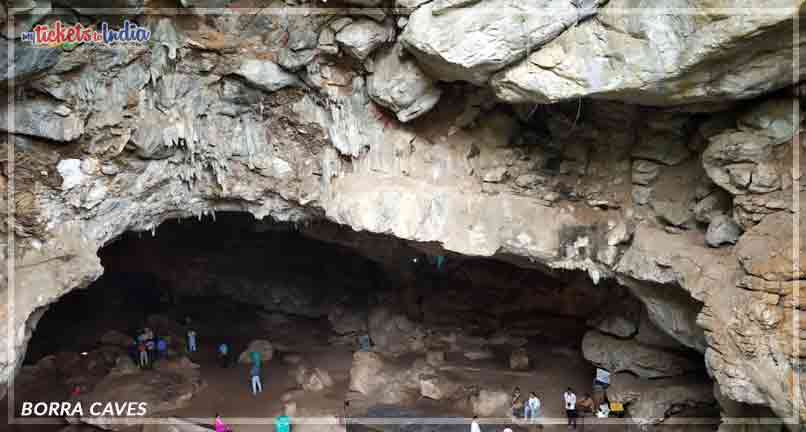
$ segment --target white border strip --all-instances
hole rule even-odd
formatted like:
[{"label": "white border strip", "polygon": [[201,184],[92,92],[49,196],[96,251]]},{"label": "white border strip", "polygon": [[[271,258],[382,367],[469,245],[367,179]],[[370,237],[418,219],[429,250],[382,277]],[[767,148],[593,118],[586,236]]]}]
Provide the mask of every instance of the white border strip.
[{"label": "white border strip", "polygon": [[[197,8],[193,9],[175,8],[82,8],[83,14],[138,15],[273,15],[331,15],[378,14],[409,15],[416,8],[315,8],[301,7],[297,8]],[[660,15],[705,16],[720,15],[743,16],[794,16],[793,35],[793,86],[799,82],[799,7],[783,8],[608,8],[605,13],[611,15],[646,15],[652,13]],[[8,247],[7,270],[8,274],[7,353],[7,364],[16,359],[14,318],[15,309],[15,255],[14,216],[15,212],[14,191],[14,163],[15,151],[11,133],[7,131],[9,172],[7,201]],[[799,424],[799,411],[802,395],[800,391],[800,367],[793,367],[794,410],[792,418],[741,418],[723,417],[722,421],[728,424]],[[7,382],[8,414],[8,424],[61,424],[60,419],[28,418],[17,417],[14,411],[14,390],[15,374],[11,373]],[[799,188],[793,186],[793,272],[800,270],[799,242],[799,217],[800,211]],[[793,281],[793,348],[795,363],[800,358],[799,329],[799,284]],[[415,420],[430,420],[429,424],[448,424],[444,418],[392,419],[363,418],[352,420],[362,424],[409,424]],[[799,103],[797,97],[793,104],[793,115],[796,122],[795,134],[793,142],[793,178],[799,178]],[[14,80],[9,80],[7,99],[9,110],[7,127],[10,131],[14,122]],[[624,424],[647,419],[600,419],[588,418],[586,424]],[[714,424],[714,419],[706,419],[707,423],[697,422],[704,419],[678,419],[670,418],[663,424]],[[274,424],[274,419],[237,418],[232,424]],[[29,12],[24,8],[10,8],[6,25],[7,33],[13,30],[14,15]],[[153,418],[137,418],[138,424],[178,422],[176,419]],[[14,63],[14,40],[8,40],[7,61],[10,69]],[[301,418],[294,421],[312,424],[335,424],[331,421],[320,422],[323,418]],[[482,419],[480,423],[504,424],[511,423],[511,419]],[[544,418],[543,424],[565,424],[566,418]],[[553,15],[554,7],[527,12],[536,15]],[[129,424],[125,418],[111,418],[110,423]],[[210,419],[190,419],[202,422]],[[387,423],[387,421],[399,421],[403,423]],[[566,13],[568,9],[555,9]]]}]

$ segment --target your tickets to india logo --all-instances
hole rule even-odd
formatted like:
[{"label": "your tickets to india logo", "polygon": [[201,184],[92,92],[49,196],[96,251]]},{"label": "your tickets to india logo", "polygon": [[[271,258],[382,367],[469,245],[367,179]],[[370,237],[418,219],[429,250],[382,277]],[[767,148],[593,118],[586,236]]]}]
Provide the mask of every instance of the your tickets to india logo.
[{"label": "your tickets to india logo", "polygon": [[50,47],[73,46],[80,43],[92,43],[109,45],[121,43],[145,43],[151,38],[151,31],[147,28],[130,21],[126,20],[120,28],[114,29],[106,22],[102,22],[98,28],[83,25],[79,23],[70,25],[57,21],[47,24],[41,24],[36,26],[30,31],[22,33],[21,40],[35,46]]}]

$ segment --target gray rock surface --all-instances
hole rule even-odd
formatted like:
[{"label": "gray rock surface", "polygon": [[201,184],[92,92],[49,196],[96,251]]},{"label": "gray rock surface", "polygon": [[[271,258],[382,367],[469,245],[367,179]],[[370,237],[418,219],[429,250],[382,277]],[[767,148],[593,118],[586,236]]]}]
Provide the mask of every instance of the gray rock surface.
[{"label": "gray rock surface", "polygon": [[249,83],[257,87],[267,91],[275,91],[286,87],[295,85],[299,83],[298,78],[292,74],[285,71],[275,63],[267,60],[247,59],[241,63],[235,74],[244,78]]},{"label": "gray rock surface", "polygon": [[434,81],[427,76],[411,58],[401,58],[405,54],[397,47],[381,53],[375,57],[373,74],[367,79],[367,87],[370,98],[377,103],[393,111],[401,122],[407,122],[426,113],[436,105],[440,98],[442,91]]},{"label": "gray rock surface", "polygon": [[[643,11],[638,7],[637,14],[623,15],[616,11],[626,8],[635,9],[632,0],[611,0],[599,13],[597,20],[584,23],[567,31],[530,56],[528,60],[495,75],[490,83],[499,97],[510,102],[550,103],[584,97],[594,97],[647,105],[676,105],[750,98],[791,84],[792,59],[791,28],[785,24],[790,17],[785,14],[756,16],[748,21],[740,16],[729,16],[719,21],[699,21],[693,16],[657,15],[650,7]],[[764,7],[792,7],[786,0],[766,2]],[[738,5],[730,0],[718,4],[728,7]],[[689,3],[676,1],[675,6],[692,7]],[[623,57],[612,57],[614,52],[623,53]],[[722,62],[712,63],[712,58],[722,58]]]},{"label": "gray rock surface", "polygon": [[460,7],[446,9],[446,3],[434,2],[425,4],[412,13],[401,40],[404,46],[415,55],[423,67],[436,78],[446,81],[467,81],[479,84],[484,84],[491,74],[524,58],[528,52],[538,51],[540,47],[556,37],[577,20],[577,11],[569,1],[550,2],[541,0],[525,8],[523,4],[509,0],[491,0],[482,2],[471,2]]},{"label": "gray rock surface", "polygon": [[722,214],[713,217],[708,226],[706,234],[706,243],[712,247],[718,247],[727,244],[735,244],[742,233],[741,227],[729,216]]},{"label": "gray rock surface", "polygon": [[373,51],[380,46],[393,40],[394,34],[393,30],[372,20],[364,20],[353,21],[347,25],[336,33],[335,39],[339,46],[356,59],[361,60],[368,58]]}]

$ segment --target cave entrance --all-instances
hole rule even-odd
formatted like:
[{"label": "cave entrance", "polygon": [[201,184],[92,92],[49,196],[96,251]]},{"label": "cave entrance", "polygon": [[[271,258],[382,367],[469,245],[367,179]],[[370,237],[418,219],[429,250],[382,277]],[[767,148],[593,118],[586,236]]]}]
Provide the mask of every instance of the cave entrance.
[{"label": "cave entrance", "polygon": [[[545,417],[564,417],[562,394],[567,387],[575,388],[580,399],[591,391],[596,367],[583,356],[582,345],[607,364],[628,364],[629,348],[624,343],[642,337],[641,343],[672,359],[650,359],[645,369],[673,364],[684,381],[711,384],[702,374],[702,355],[688,351],[652,326],[641,303],[624,287],[607,280],[594,286],[584,273],[548,271],[517,265],[514,258],[479,258],[452,254],[430,244],[416,244],[381,235],[366,234],[325,222],[304,225],[258,221],[244,214],[218,214],[215,220],[184,219],[166,222],[152,233],[127,233],[99,252],[106,273],[86,289],[73,291],[51,306],[41,319],[29,344],[25,365],[17,381],[18,400],[146,400],[150,415],[198,419],[218,413],[238,418],[271,418],[288,407],[299,416],[388,415],[510,416],[510,391],[519,386],[525,398],[533,390],[542,398]],[[168,342],[162,359],[141,371],[135,338],[147,327]],[[250,350],[261,352],[263,392],[253,396],[250,386]],[[197,333],[198,352],[187,353],[187,330]],[[219,344],[227,343],[231,362],[222,367]],[[31,394],[44,379],[49,383],[48,397]],[[368,350],[361,349],[362,336],[368,336],[372,344]],[[383,411],[390,406],[409,411]]]}]

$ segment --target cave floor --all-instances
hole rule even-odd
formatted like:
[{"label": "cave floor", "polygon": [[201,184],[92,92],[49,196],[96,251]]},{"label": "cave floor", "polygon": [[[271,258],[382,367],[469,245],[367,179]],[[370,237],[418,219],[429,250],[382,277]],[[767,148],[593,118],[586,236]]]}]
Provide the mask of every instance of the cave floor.
[{"label": "cave floor", "polygon": [[[196,306],[173,311],[170,316],[178,322],[185,316],[193,316],[193,325],[199,335],[199,351],[190,358],[200,366],[201,376],[207,386],[194,396],[184,408],[160,413],[160,417],[212,419],[217,412],[225,419],[272,419],[279,414],[284,403],[280,398],[289,392],[297,406],[296,417],[337,417],[342,415],[345,398],[351,399],[350,417],[362,417],[376,402],[362,398],[360,394],[348,391],[353,345],[333,343],[340,338],[333,333],[326,320],[315,320],[241,310],[235,305]],[[469,360],[460,353],[448,353],[446,361],[440,368],[461,377],[462,385],[483,388],[513,388],[518,385],[525,394],[535,390],[542,400],[546,417],[564,419],[562,392],[570,385],[581,395],[590,390],[593,373],[593,367],[584,360],[579,349],[532,341],[526,346],[534,365],[530,371],[513,371],[508,368],[508,353],[496,352],[494,358],[485,360]],[[254,397],[251,393],[248,364],[236,364],[229,368],[221,368],[216,361],[216,346],[222,341],[228,341],[235,357],[254,339],[267,339],[276,347],[275,357],[264,365],[263,392]],[[300,392],[293,373],[297,365],[284,362],[283,357],[290,353],[301,355],[306,365],[327,370],[335,385],[320,392]],[[403,407],[431,417],[471,417],[472,413],[458,410],[451,403],[421,399],[414,406]],[[140,323],[135,319],[128,323],[117,314],[113,319],[106,322],[95,321],[92,326],[99,336],[106,330],[123,326],[136,327]],[[231,422],[236,432],[265,431],[271,427],[264,424],[238,424]],[[624,426],[589,425],[584,430],[624,430]],[[482,425],[483,432],[503,430],[503,425]],[[566,425],[546,425],[545,430],[566,430]],[[414,356],[396,359],[404,364],[413,362]],[[19,427],[12,430],[45,430],[40,426],[35,429]],[[58,396],[48,395],[49,400],[59,400]],[[511,425],[516,431],[527,429]]]}]

